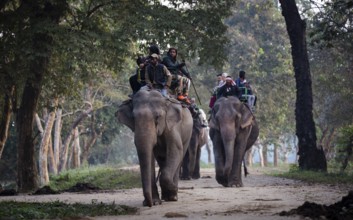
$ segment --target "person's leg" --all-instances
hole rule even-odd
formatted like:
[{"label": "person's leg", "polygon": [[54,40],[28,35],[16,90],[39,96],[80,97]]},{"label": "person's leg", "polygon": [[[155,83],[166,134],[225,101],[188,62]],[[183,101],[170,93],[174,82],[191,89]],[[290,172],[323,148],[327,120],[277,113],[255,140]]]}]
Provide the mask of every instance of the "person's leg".
[{"label": "person's leg", "polygon": [[182,77],[183,81],[183,94],[187,96],[189,92],[190,84],[190,80],[186,77]]},{"label": "person's leg", "polygon": [[129,78],[129,82],[132,90],[133,92],[134,95],[141,87],[140,83],[137,80],[137,74],[135,74]]}]

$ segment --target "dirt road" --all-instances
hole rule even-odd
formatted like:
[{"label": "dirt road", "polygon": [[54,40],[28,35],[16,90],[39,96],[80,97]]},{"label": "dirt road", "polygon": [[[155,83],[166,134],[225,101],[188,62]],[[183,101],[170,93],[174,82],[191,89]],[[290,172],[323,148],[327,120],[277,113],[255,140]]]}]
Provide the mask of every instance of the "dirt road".
[{"label": "dirt road", "polygon": [[286,217],[279,216],[278,213],[282,211],[288,211],[301,205],[306,201],[329,205],[341,200],[342,196],[345,196],[352,187],[302,183],[304,182],[266,176],[255,169],[250,169],[250,176],[244,179],[244,187],[240,188],[225,188],[218,184],[214,177],[214,169],[202,169],[201,174],[204,178],[198,180],[184,181],[179,181],[179,201],[175,202],[164,202],[160,205],[151,208],[142,206],[142,189],[108,191],[100,193],[83,194],[65,193],[57,195],[42,195],[38,196],[28,195],[23,195],[12,197],[0,197],[0,200],[35,201],[45,202],[46,201],[62,201],[72,203],[78,202],[83,203],[101,202],[108,203],[122,204],[139,208],[139,214],[132,216],[109,216],[93,218],[102,220],[115,219],[124,219],[128,220],[137,219],[145,220],[173,218],[184,219],[215,219],[219,220],[238,219],[242,220],[279,219],[284,219],[288,220],[297,219],[304,219],[300,216]]}]

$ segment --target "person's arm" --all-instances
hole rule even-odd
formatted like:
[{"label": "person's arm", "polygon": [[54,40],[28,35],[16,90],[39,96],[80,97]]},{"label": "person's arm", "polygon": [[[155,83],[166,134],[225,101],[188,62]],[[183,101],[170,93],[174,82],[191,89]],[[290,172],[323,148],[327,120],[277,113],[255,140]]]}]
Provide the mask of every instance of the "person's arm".
[{"label": "person's arm", "polygon": [[223,86],[220,88],[219,89],[216,95],[216,99],[218,99],[223,96],[223,94],[225,90],[225,86]]},{"label": "person's arm", "polygon": [[148,70],[149,68],[149,66],[146,66],[145,69],[144,73],[145,71],[145,80],[147,85],[149,86],[153,85],[152,84]]},{"label": "person's arm", "polygon": [[169,70],[173,72],[177,70],[178,70],[178,66],[177,62],[175,63],[174,64],[169,56],[167,56],[163,58],[162,64],[164,64],[168,69]]},{"label": "person's arm", "polygon": [[170,72],[167,68],[167,67],[163,65],[163,71],[164,73],[167,78],[166,86],[169,88],[170,88],[172,80],[172,76]]},{"label": "person's arm", "polygon": [[189,79],[191,80],[191,76],[189,72],[187,71],[186,71],[185,67],[182,67],[180,70],[183,74],[184,75]]}]

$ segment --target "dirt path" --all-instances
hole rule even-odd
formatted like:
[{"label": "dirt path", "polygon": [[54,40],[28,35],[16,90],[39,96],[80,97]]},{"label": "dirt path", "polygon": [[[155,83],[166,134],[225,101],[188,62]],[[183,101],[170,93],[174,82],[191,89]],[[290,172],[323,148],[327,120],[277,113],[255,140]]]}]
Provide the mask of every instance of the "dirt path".
[{"label": "dirt path", "polygon": [[62,201],[72,203],[78,202],[85,203],[97,202],[122,204],[139,208],[139,214],[134,216],[104,217],[91,218],[100,220],[117,219],[139,219],[143,220],[164,219],[169,216],[180,219],[215,219],[219,220],[228,219],[242,219],[246,220],[261,219],[284,219],[288,220],[297,219],[303,219],[303,217],[296,216],[292,217],[282,217],[276,214],[282,211],[288,211],[301,205],[306,201],[329,205],[341,200],[342,196],[345,196],[352,187],[302,183],[304,182],[266,176],[256,170],[250,168],[250,175],[243,180],[245,187],[239,188],[225,188],[218,184],[214,177],[214,169],[202,169],[201,174],[204,178],[197,180],[179,182],[179,201],[175,202],[163,202],[162,205],[151,207],[153,208],[142,207],[142,189],[108,191],[101,193],[83,194],[65,193],[57,195],[42,195],[38,196],[28,195],[23,195],[12,197],[0,197],[0,200],[35,201],[45,202],[46,201]]}]

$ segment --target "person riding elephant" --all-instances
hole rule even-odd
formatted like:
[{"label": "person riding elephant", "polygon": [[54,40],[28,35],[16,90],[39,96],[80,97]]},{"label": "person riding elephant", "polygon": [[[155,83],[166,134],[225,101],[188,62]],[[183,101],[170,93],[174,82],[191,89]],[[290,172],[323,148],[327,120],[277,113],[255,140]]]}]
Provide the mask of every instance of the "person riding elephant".
[{"label": "person riding elephant", "polygon": [[[177,201],[178,183],[180,166],[189,144],[192,132],[193,122],[190,112],[187,108],[183,108],[180,103],[171,99],[164,98],[161,93],[155,90],[148,91],[146,90],[139,90],[132,99],[126,101],[120,105],[116,114],[118,121],[129,127],[134,133],[134,142],[136,147],[140,165],[141,176],[144,198],[143,205],[150,207],[154,205],[161,204],[161,199],[167,201]],[[159,181],[162,195],[160,199],[156,183],[155,166],[155,158],[160,168]]]},{"label": "person riding elephant", "polygon": [[177,88],[175,89],[177,94],[177,98],[179,101],[183,101],[187,103],[188,104],[190,104],[190,100],[188,99],[188,95],[190,84],[190,80],[192,80],[190,74],[185,67],[185,62],[180,63],[177,59],[178,53],[177,49],[172,47],[173,48],[169,48],[167,55],[163,59],[162,63],[166,66],[171,73],[173,77],[173,81],[177,81]]},{"label": "person riding elephant", "polygon": [[[187,151],[184,157],[181,172],[180,179],[185,180],[196,179],[200,179],[200,167],[201,149],[208,141],[208,137],[207,120],[204,113],[202,115],[201,113],[192,119],[194,119],[192,134],[189,146]],[[199,109],[200,112],[204,110]]]},{"label": "person riding elephant", "polygon": [[243,186],[241,174],[241,165],[246,151],[254,144],[258,137],[259,133],[259,128],[255,118],[248,106],[243,103],[235,96],[231,96],[229,97],[223,97],[217,100],[212,110],[212,111],[209,123],[210,131],[210,136],[212,140],[214,153],[216,173],[216,179],[218,183],[226,187],[230,187],[234,186],[239,187]]},{"label": "person riding elephant", "polygon": [[150,89],[155,89],[161,92],[164,97],[168,97],[168,89],[170,88],[172,80],[172,76],[168,69],[167,69],[165,65],[159,63],[159,55],[157,54],[153,54],[149,57],[151,58],[151,62],[146,68],[145,76],[145,80],[147,85]]}]

